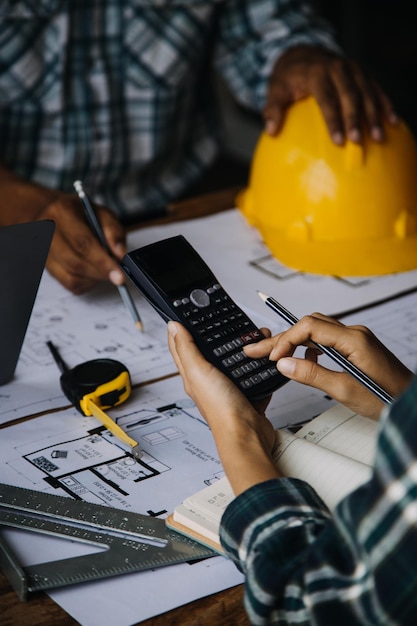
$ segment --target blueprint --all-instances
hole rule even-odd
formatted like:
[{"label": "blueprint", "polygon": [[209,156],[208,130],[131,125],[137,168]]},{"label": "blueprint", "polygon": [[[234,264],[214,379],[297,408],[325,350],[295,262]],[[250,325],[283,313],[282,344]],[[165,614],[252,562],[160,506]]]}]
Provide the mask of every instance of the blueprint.
[{"label": "blueprint", "polygon": [[[163,518],[186,497],[223,476],[223,471],[209,430],[193,403],[185,394],[180,377],[176,375],[159,382],[136,387],[128,401],[108,413],[141,445],[143,455],[139,462],[133,460],[124,444],[120,442],[93,417],[85,417],[72,408],[54,412],[2,428],[0,439],[0,474],[2,482],[37,490],[81,499]],[[127,626],[201,597],[240,583],[243,579],[228,559],[217,556],[202,562],[178,565],[59,590],[51,591],[49,595],[84,626]],[[343,318],[345,324],[365,323],[411,368],[415,368],[417,361],[416,321],[417,293],[410,294]],[[300,424],[332,406],[332,400],[315,390],[290,382],[273,395],[267,414],[275,428]],[[34,538],[26,533],[4,531],[23,564],[38,563],[40,555],[47,560],[74,555],[75,546],[58,543],[56,539]],[[322,362],[331,368],[335,365],[323,357]]]},{"label": "blueprint", "polygon": [[183,234],[206,261],[230,294],[245,310],[265,316],[273,323],[274,317],[272,312],[265,312],[266,307],[257,296],[257,290],[272,296],[298,317],[316,311],[331,315],[335,315],[377,302],[386,298],[417,287],[417,270],[387,276],[351,278],[345,277],[322,276],[298,272],[283,265],[271,255],[256,229],[250,226],[238,210],[232,209],[212,216],[155,227],[150,227],[132,232],[129,241],[129,247],[132,249],[166,237]]},{"label": "blueprint", "polygon": [[68,401],[62,393],[59,382],[60,372],[46,344],[49,339],[55,344],[67,365],[71,367],[88,360],[98,358],[111,358],[122,362],[129,370],[133,384],[155,379],[176,371],[167,346],[165,323],[138,293],[131,290],[132,295],[138,303],[146,332],[139,332],[122,303],[117,289],[109,285],[102,285],[87,295],[75,296],[68,292],[46,273],[44,273],[14,378],[9,384],[0,386],[0,424],[20,417],[69,405]]},{"label": "blueprint", "polygon": [[[69,366],[94,358],[107,357],[119,360],[128,367],[134,384],[152,381],[177,371],[167,348],[166,325],[144,299],[134,285],[128,283],[144,324],[144,332],[140,334],[122,303],[117,289],[110,285],[102,285],[86,295],[73,296],[45,272],[42,280],[14,379],[11,383],[0,387],[0,424],[22,417],[66,406],[68,402],[61,392],[59,381],[59,372],[46,345],[46,341],[52,340]],[[388,276],[356,279],[325,277],[300,273],[283,266],[269,254],[257,231],[249,226],[239,211],[233,209],[212,216],[154,227],[147,227],[129,233],[128,248],[132,249],[166,237],[183,234],[203,257],[228,292],[259,326],[268,326],[274,334],[287,327],[258,297],[257,290],[274,297],[298,317],[313,311],[334,314],[352,310],[417,287],[417,271]]]},{"label": "blueprint", "polygon": [[[126,447],[92,417],[85,417],[73,409],[66,409],[3,428],[0,439],[0,473],[2,482],[55,494],[81,498],[86,501],[164,518],[186,497],[217,480],[224,475],[210,431],[191,400],[185,395],[180,377],[176,376],[135,390],[128,402],[111,411],[112,418],[142,445],[143,457],[138,461],[133,460]],[[84,626],[126,626],[201,597],[240,583],[243,579],[233,564],[224,557],[214,557],[201,562],[177,565],[50,592],[51,597]],[[299,420],[305,418],[308,411],[317,414],[330,406],[330,401],[319,393],[290,383],[274,395],[268,413],[274,425],[286,424],[296,412]],[[73,550],[80,549],[60,540],[35,536],[24,532],[7,530],[6,537],[22,564],[27,565],[76,555]]]}]

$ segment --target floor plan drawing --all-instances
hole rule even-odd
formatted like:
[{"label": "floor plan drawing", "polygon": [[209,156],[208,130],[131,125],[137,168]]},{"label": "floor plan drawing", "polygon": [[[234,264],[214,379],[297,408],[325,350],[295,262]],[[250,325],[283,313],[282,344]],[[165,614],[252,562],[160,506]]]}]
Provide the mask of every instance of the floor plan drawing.
[{"label": "floor plan drawing", "polygon": [[[179,380],[171,379],[136,391],[136,401],[113,409],[112,416],[120,426],[140,443],[143,452],[141,460],[132,459],[129,448],[92,417],[85,418],[72,408],[37,418],[38,427],[36,438],[21,435],[9,449],[2,472],[12,484],[21,484],[33,489],[80,498],[90,502],[134,510],[139,513],[164,514],[172,509],[188,488],[189,480],[183,475],[192,471],[193,479],[200,486],[221,472],[221,467],[210,432],[197,410],[183,395]],[[163,402],[171,387],[179,401]],[[26,425],[17,425],[16,429],[26,433]],[[3,438],[12,430],[16,432],[13,427],[2,431]],[[173,475],[182,477],[177,487]]]},{"label": "floor plan drawing", "polygon": [[[126,449],[92,417],[85,417],[73,409],[62,410],[2,429],[0,441],[0,470],[2,481],[9,484],[70,497],[163,518],[186,496],[222,476],[223,472],[210,431],[193,404],[185,395],[179,377],[174,377],[135,390],[131,401],[114,409],[112,416],[139,440],[143,451],[141,461],[135,461]],[[96,606],[105,607],[111,597],[123,599],[118,625],[125,626],[151,615],[162,602],[172,603],[171,593],[184,602],[200,593],[195,589],[216,591],[241,582],[241,576],[231,563],[221,557],[215,557],[208,562],[172,566],[178,574],[166,568],[129,575],[118,590],[120,583],[117,579],[86,584],[76,590],[70,588],[54,591],[49,594],[82,624],[112,626],[108,616],[115,612],[91,608]],[[54,558],[60,555],[61,544],[43,538],[42,547],[30,537],[22,537],[20,531],[7,531],[12,548],[30,563],[37,563],[40,555],[54,553]],[[170,590],[162,600],[155,590],[167,584]],[[171,578],[181,578],[181,590],[176,589]],[[68,551],[66,544],[61,550]]]},{"label": "floor plan drawing", "polygon": [[116,289],[104,284],[89,294],[78,296],[70,294],[48,275],[44,274],[23,346],[15,377],[11,383],[0,387],[0,423],[28,415],[60,407],[68,406],[69,402],[62,393],[59,382],[60,372],[46,344],[47,340],[52,341],[69,367],[73,367],[82,362],[97,358],[110,358],[120,361],[128,368],[133,384],[149,381],[173,373],[176,369],[167,347],[166,324],[140,295],[135,294],[144,324],[145,332],[139,332],[125,308]]}]

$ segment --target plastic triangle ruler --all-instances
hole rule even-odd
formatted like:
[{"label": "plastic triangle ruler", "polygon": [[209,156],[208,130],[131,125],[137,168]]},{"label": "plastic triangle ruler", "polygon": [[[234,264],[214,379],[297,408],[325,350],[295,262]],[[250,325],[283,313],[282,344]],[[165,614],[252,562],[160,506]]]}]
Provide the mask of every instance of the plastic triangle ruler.
[{"label": "plastic triangle ruler", "polygon": [[64,497],[12,486],[0,483],[0,526],[46,534],[99,546],[104,549],[96,553],[72,557],[23,567],[18,561],[4,538],[0,535],[0,566],[22,601],[26,600],[29,593],[134,572],[215,556],[215,552],[189,538],[167,528],[163,520],[139,514]]}]

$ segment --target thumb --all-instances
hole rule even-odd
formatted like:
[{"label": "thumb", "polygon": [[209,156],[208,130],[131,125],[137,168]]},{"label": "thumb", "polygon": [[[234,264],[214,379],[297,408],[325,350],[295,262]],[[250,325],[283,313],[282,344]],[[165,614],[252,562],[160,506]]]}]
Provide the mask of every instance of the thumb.
[{"label": "thumb", "polygon": [[168,341],[170,350],[172,355],[181,375],[183,374],[184,370],[196,363],[201,356],[199,351],[190,334],[180,323],[172,321],[168,321]]}]

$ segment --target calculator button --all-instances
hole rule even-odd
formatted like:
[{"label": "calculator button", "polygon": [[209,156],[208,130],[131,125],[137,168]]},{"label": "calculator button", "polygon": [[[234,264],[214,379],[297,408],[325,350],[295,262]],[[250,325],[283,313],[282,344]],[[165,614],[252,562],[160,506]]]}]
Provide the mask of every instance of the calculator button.
[{"label": "calculator button", "polygon": [[270,370],[264,370],[260,372],[259,371],[259,376],[264,380],[270,379],[271,375],[269,371]]},{"label": "calculator button", "polygon": [[192,303],[196,306],[200,308],[207,307],[210,303],[210,298],[206,291],[205,291],[201,289],[194,289],[190,294],[190,299]]},{"label": "calculator button", "polygon": [[231,367],[235,365],[235,360],[234,362],[233,356],[229,357],[228,357],[224,359],[223,358],[222,364],[226,367]]},{"label": "calculator button", "polygon": [[233,356],[232,358],[234,359],[235,363],[238,363],[246,359],[247,358],[245,354],[242,352],[236,352]]}]

